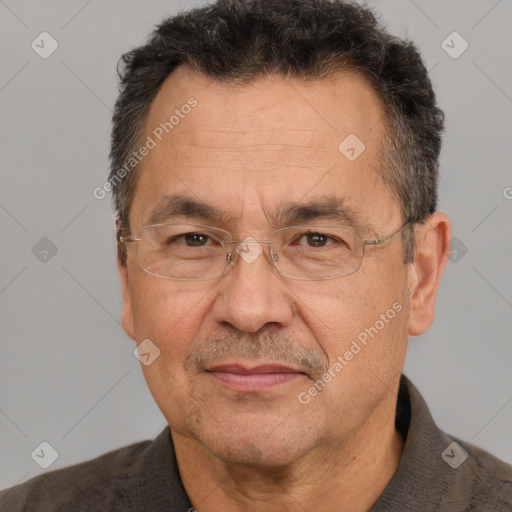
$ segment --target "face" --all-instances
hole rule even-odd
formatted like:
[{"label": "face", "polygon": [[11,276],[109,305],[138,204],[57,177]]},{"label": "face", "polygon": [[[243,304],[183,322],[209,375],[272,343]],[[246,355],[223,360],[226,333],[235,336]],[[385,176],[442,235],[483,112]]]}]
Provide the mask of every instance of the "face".
[{"label": "face", "polygon": [[[150,390],[174,434],[185,437],[225,461],[287,464],[310,452],[350,437],[383,408],[393,408],[396,397],[388,391],[396,387],[404,362],[410,316],[409,267],[403,263],[400,234],[379,247],[366,246],[362,267],[354,274],[337,279],[318,281],[296,280],[281,276],[271,261],[264,243],[262,254],[251,263],[239,257],[224,276],[204,281],[180,281],[157,278],[140,269],[133,244],[128,244],[127,268],[119,266],[123,288],[123,327],[138,344],[148,338],[160,349],[160,356],[143,369]],[[140,173],[130,213],[130,227],[136,236],[145,225],[154,209],[169,195],[179,195],[211,207],[185,211],[167,221],[208,225],[229,231],[235,239],[267,240],[271,231],[287,226],[287,219],[278,219],[276,212],[303,205],[308,225],[340,224],[357,228],[364,238],[374,238],[397,230],[403,222],[399,205],[379,176],[379,147],[385,128],[378,98],[360,77],[343,73],[330,80],[302,83],[276,77],[241,86],[216,84],[182,67],[167,78],[151,107],[143,138],[150,136],[157,142],[140,164]],[[355,134],[366,148],[355,158],[347,158],[337,147],[350,134]],[[159,141],[153,132],[178,109],[180,121]],[[346,217],[334,220],[326,205],[341,204]],[[182,108],[192,96],[198,103],[192,108]]]}]

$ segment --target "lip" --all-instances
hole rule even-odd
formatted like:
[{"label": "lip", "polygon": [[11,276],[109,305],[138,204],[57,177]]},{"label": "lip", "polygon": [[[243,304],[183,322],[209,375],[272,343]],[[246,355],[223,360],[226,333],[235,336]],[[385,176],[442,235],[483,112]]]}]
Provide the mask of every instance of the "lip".
[{"label": "lip", "polygon": [[249,392],[260,392],[272,389],[276,387],[306,375],[305,373],[296,369],[282,365],[274,364],[264,364],[251,367],[242,364],[237,363],[233,364],[228,364],[216,365],[209,368],[206,371],[210,376],[219,382],[236,391]]},{"label": "lip", "polygon": [[224,372],[240,374],[251,374],[274,373],[305,373],[301,371],[284,365],[270,363],[268,364],[261,364],[256,366],[250,367],[241,363],[229,363],[225,364],[215,365],[207,368],[207,371],[216,372]]}]

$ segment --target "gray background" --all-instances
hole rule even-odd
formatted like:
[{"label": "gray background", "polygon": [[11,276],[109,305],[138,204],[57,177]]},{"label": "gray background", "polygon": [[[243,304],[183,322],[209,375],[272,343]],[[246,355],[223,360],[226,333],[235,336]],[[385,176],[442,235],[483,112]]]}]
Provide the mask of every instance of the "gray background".
[{"label": "gray background", "polygon": [[[141,42],[161,18],[199,2],[100,0],[52,1],[0,0],[1,67],[0,90],[2,185],[0,192],[1,253],[0,288],[1,322],[0,487],[8,487],[43,472],[30,455],[43,440],[49,442],[60,454],[51,469],[82,461],[131,442],[154,437],[166,423],[148,391],[133,350],[134,346],[120,326],[121,299],[115,265],[115,242],[110,197],[96,201],[91,191],[104,183],[108,169],[110,117],[116,94],[116,62],[121,54]],[[436,322],[427,334],[411,340],[405,371],[423,393],[440,427],[512,463],[512,347],[511,342],[512,270],[510,259],[512,242],[511,197],[512,77],[510,62],[512,1],[394,1],[367,2],[380,10],[392,33],[407,35],[420,46],[441,104],[446,113],[447,131],[441,159],[440,209],[452,216],[458,252],[447,267],[438,302]],[[48,31],[60,46],[46,61],[31,48],[31,42],[43,31]],[[469,43],[469,48],[455,60],[440,45],[455,30]],[[58,250],[43,263],[31,250],[42,237],[48,237]]]}]

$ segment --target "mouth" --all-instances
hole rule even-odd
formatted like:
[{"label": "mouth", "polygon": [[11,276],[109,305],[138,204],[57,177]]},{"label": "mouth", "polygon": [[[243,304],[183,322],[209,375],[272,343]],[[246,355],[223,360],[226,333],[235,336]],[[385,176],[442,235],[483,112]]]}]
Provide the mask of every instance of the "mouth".
[{"label": "mouth", "polygon": [[238,363],[232,364],[215,365],[206,369],[207,374],[217,381],[234,390],[246,392],[259,392],[269,390],[275,387],[303,377],[309,377],[306,373],[300,370],[287,366],[275,364],[266,364],[255,366],[250,366]]}]

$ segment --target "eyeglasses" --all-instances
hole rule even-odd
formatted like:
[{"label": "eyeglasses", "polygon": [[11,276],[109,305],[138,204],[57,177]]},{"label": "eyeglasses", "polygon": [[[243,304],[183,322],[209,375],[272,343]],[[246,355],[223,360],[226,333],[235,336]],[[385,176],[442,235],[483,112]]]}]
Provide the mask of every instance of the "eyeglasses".
[{"label": "eyeglasses", "polygon": [[215,227],[189,224],[164,224],[148,225],[141,230],[138,236],[132,236],[127,228],[120,228],[117,233],[118,242],[122,244],[134,242],[140,267],[146,272],[157,277],[174,280],[210,280],[224,275],[240,256],[249,264],[263,252],[262,244],[267,246],[269,258],[282,276],[299,280],[323,280],[339,278],[355,273],[361,266],[364,255],[365,246],[378,246],[389,240],[412,222],[407,222],[396,231],[373,240],[364,239],[355,229],[346,226],[318,225],[297,226],[282,228],[270,233],[268,240],[255,240],[249,237],[244,240],[235,240],[229,232]]}]

